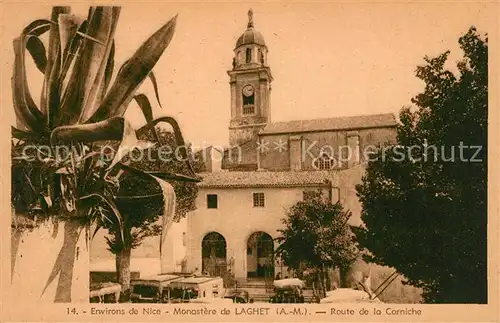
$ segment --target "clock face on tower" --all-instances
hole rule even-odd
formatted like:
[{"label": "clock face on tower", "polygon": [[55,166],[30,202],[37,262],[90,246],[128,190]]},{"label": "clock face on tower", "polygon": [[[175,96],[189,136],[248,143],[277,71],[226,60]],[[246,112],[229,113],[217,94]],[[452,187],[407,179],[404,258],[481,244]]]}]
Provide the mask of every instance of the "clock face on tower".
[{"label": "clock face on tower", "polygon": [[251,85],[247,85],[243,87],[242,92],[244,96],[248,97],[253,95],[254,93],[254,89]]}]

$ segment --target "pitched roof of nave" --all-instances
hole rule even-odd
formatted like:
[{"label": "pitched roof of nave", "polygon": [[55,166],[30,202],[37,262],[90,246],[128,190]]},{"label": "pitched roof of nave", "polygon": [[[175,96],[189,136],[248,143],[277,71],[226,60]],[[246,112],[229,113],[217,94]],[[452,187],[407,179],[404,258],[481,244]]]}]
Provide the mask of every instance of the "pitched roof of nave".
[{"label": "pitched roof of nave", "polygon": [[326,185],[328,181],[333,181],[336,171],[315,171],[221,171],[212,173],[200,174],[203,178],[202,182],[197,185],[201,188],[240,188],[279,187],[302,187]]},{"label": "pitched roof of nave", "polygon": [[362,129],[386,127],[393,127],[397,125],[396,119],[394,113],[385,113],[387,114],[365,115],[357,116],[339,117],[304,120],[296,120],[270,123],[259,133],[261,134],[296,133],[318,131],[354,130]]}]

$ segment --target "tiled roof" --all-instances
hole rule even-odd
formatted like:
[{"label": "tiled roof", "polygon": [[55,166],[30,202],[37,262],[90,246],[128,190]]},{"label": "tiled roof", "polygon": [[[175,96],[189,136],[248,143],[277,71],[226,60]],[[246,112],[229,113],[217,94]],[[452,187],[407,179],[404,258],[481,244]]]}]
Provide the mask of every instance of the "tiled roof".
[{"label": "tiled roof", "polygon": [[296,133],[314,131],[343,130],[350,130],[372,128],[388,126],[393,126],[397,125],[394,113],[388,114],[366,115],[359,116],[341,117],[308,120],[299,120],[269,123],[260,133],[263,134],[288,133]]},{"label": "tiled roof", "polygon": [[237,48],[243,45],[252,44],[257,44],[265,47],[265,43],[263,35],[252,27],[246,30],[238,39],[236,44],[236,48]]},{"label": "tiled roof", "polygon": [[324,184],[326,180],[333,180],[335,172],[329,171],[282,171],[278,172],[272,171],[221,171],[213,173],[200,174],[203,179],[198,185],[202,188],[231,188],[254,187],[299,187],[316,186]]}]

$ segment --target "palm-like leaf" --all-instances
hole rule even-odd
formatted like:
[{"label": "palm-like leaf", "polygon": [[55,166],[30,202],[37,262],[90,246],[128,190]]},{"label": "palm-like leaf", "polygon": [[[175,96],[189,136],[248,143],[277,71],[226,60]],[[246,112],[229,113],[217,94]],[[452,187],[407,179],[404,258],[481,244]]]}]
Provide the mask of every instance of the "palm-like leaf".
[{"label": "palm-like leaf", "polygon": [[158,87],[155,75],[153,71],[151,70],[148,76],[152,83],[156,98],[160,108],[162,108],[161,102],[160,100]]},{"label": "palm-like leaf", "polygon": [[85,112],[85,109],[91,109],[94,103],[98,87],[102,81],[106,62],[110,49],[119,11],[109,7],[97,7],[91,11],[88,21],[87,34],[91,37],[104,44],[104,46],[90,39],[83,39],[81,45],[79,54],[75,61],[75,66],[70,77],[70,81],[61,103],[61,115],[60,124],[75,124]]},{"label": "palm-like leaf", "polygon": [[90,118],[89,122],[96,122],[111,116],[123,116],[129,103],[132,99],[135,92],[149,74],[169,44],[174,34],[177,16],[175,16],[147,40],[124,65],[119,72],[115,81],[105,98],[103,102],[94,115]]},{"label": "palm-like leaf", "polygon": [[66,60],[70,47],[72,41],[76,35],[79,27],[83,21],[76,16],[71,14],[66,14],[60,13],[57,18],[58,24],[58,29],[60,41],[60,50],[62,54],[61,58],[63,62]]},{"label": "palm-like leaf", "polygon": [[[93,193],[88,195],[80,197],[80,200],[85,200],[93,198],[96,198],[105,202],[106,206],[110,209],[115,217],[116,221],[117,221],[116,224],[119,230],[121,239],[123,240],[124,235],[123,230],[123,218],[121,214],[115,204],[113,200],[112,200],[108,197],[104,195],[96,193]],[[104,220],[113,223],[113,219],[106,217],[104,213],[100,213],[102,214]]]},{"label": "palm-like leaf", "polygon": [[15,56],[12,81],[13,101],[14,107],[18,121],[26,130],[44,133],[44,117],[42,113],[36,105],[30,93],[26,74],[25,59],[25,53],[28,39],[33,36],[39,36],[49,30],[51,23],[50,21],[41,19],[33,22],[24,29],[20,37],[15,39],[13,43]]},{"label": "palm-like leaf", "polygon": [[[139,94],[135,96],[134,95],[135,102],[136,101],[144,115],[145,119],[148,124],[152,122],[153,122],[153,110],[151,105],[147,96],[143,94]],[[158,144],[160,140],[157,133],[155,128],[153,127],[152,131],[156,141]]]},{"label": "palm-like leaf", "polygon": [[27,41],[26,46],[27,49],[31,55],[34,61],[37,68],[43,73],[44,73],[47,63],[46,50],[44,45],[40,38],[36,36],[30,36]]},{"label": "palm-like leaf", "polygon": [[137,130],[138,136],[154,128],[158,123],[163,122],[169,124],[172,128],[174,132],[175,137],[177,146],[178,146],[181,157],[185,162],[187,168],[190,173],[190,175],[195,176],[195,173],[189,160],[185,142],[184,141],[180,128],[177,122],[174,118],[167,116],[163,116],[165,117],[160,117],[147,124],[141,128]]},{"label": "palm-like leaf", "polygon": [[[58,55],[60,58],[60,42],[59,25],[53,24],[50,27],[48,50],[47,55],[47,62],[44,74],[44,83],[42,89],[41,101],[40,108],[45,117],[45,123],[50,127],[52,123],[50,119],[54,116],[49,109],[50,106],[56,106],[48,102],[52,95],[52,102],[55,96],[53,93],[59,83],[53,84],[57,80],[54,76],[50,77],[54,70],[54,65],[59,64],[58,59]],[[58,22],[60,15],[68,14],[70,11],[70,7],[63,7],[57,6],[52,9],[51,20],[53,22]]]}]

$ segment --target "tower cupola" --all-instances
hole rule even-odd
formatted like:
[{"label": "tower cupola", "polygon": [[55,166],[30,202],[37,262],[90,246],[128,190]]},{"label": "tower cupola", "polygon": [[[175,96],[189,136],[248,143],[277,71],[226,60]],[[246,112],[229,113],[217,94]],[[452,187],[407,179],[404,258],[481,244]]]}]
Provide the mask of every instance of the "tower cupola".
[{"label": "tower cupola", "polygon": [[251,68],[257,66],[263,66],[267,65],[267,47],[263,36],[260,32],[256,30],[253,18],[253,12],[251,8],[248,12],[248,19],[247,28],[238,39],[234,50],[234,54],[233,68]]}]

